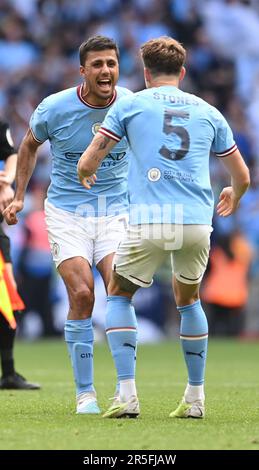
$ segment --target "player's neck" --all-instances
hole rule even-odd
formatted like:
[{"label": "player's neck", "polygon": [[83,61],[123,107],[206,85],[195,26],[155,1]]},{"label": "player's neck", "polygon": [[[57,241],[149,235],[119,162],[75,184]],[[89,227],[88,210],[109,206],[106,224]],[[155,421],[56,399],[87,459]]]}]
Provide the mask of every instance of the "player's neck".
[{"label": "player's neck", "polygon": [[91,96],[86,94],[85,96],[82,96],[84,101],[91,106],[96,107],[106,107],[113,99],[114,93],[111,98],[110,96],[108,99],[96,97],[95,95]]},{"label": "player's neck", "polygon": [[160,78],[154,79],[151,81],[150,82],[150,87],[156,87],[169,86],[173,86],[178,88],[179,86],[179,80],[175,78],[171,79],[165,79],[162,77],[158,77]]},{"label": "player's neck", "polygon": [[82,100],[87,104],[94,107],[106,107],[113,100],[115,91],[114,91],[112,96],[107,98],[103,98],[89,92],[88,88],[84,84],[81,88],[80,92]]}]

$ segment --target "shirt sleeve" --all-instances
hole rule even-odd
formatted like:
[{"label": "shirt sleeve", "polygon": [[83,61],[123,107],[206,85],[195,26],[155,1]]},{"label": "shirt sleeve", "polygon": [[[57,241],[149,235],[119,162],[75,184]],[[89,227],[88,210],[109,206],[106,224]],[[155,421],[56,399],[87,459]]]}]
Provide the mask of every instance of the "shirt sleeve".
[{"label": "shirt sleeve", "polygon": [[5,161],[8,157],[16,152],[14,148],[12,139],[9,126],[7,123],[1,122],[0,125],[0,160]]},{"label": "shirt sleeve", "polygon": [[237,146],[234,140],[232,131],[229,125],[226,120],[221,113],[217,110],[216,119],[214,123],[215,125],[215,135],[214,140],[212,144],[212,151],[215,152],[217,157],[225,157],[231,155],[236,149],[237,151]]},{"label": "shirt sleeve", "polygon": [[30,119],[30,128],[34,138],[37,142],[42,143],[47,140],[48,140],[49,137],[48,132],[47,122],[48,124],[48,113],[45,100],[43,100],[35,110],[32,115]]},{"label": "shirt sleeve", "polygon": [[103,123],[98,131],[100,133],[112,139],[118,143],[126,134],[124,126],[124,120],[120,118],[121,110],[120,112],[121,107],[121,103],[124,99],[122,98],[117,102],[116,102],[108,112]]}]

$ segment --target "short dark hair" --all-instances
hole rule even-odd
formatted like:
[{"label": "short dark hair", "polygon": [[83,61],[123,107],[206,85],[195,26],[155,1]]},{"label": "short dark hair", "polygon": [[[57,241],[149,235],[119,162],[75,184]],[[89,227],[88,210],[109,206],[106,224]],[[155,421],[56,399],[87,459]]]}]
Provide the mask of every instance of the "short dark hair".
[{"label": "short dark hair", "polygon": [[115,50],[116,55],[118,60],[119,60],[119,52],[117,44],[111,39],[107,37],[99,35],[97,35],[89,38],[80,45],[79,49],[80,65],[84,66],[87,56],[88,52],[93,51],[102,51],[108,49]]},{"label": "short dark hair", "polygon": [[144,65],[147,68],[155,75],[164,74],[171,75],[179,75],[186,58],[186,52],[182,45],[179,42],[172,38],[167,36],[163,36],[158,38],[150,40],[143,44],[140,48]]}]

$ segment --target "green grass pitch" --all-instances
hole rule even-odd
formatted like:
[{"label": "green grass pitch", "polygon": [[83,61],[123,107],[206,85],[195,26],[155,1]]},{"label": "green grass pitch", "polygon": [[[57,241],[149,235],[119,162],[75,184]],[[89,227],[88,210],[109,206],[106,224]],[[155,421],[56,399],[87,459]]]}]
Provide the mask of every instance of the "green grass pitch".
[{"label": "green grass pitch", "polygon": [[[179,343],[175,341],[154,345],[139,346],[138,355],[137,380],[138,390],[141,406],[141,417],[136,420],[106,420],[99,416],[76,416],[72,373],[65,346],[61,338],[59,341],[44,341],[33,343],[16,343],[16,368],[30,380],[39,381],[42,385],[42,391],[0,391],[0,449],[32,449],[135,450],[226,449],[259,449],[259,343],[247,343],[236,341],[210,341],[207,370],[206,391],[206,418],[202,420],[171,419],[167,416],[176,406],[183,393],[186,381],[186,373]],[[112,361],[106,344],[97,344],[95,348],[95,382],[100,405],[103,411],[109,406],[108,398],[114,394],[115,374]]]}]

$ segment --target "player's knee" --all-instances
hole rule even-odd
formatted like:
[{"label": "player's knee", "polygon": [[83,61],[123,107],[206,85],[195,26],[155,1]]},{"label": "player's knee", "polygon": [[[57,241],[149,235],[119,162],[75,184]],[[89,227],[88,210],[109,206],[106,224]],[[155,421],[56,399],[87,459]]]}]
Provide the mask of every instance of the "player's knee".
[{"label": "player's knee", "polygon": [[94,291],[87,286],[79,286],[74,290],[73,295],[73,303],[77,310],[79,310],[83,312],[86,311],[91,312],[93,308],[94,302]]},{"label": "player's knee", "polygon": [[111,295],[123,295],[127,297],[131,298],[136,291],[139,287],[128,280],[122,276],[115,272],[113,272],[112,275],[108,288],[108,294]]}]

